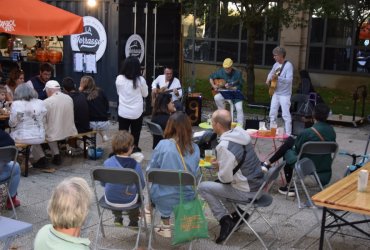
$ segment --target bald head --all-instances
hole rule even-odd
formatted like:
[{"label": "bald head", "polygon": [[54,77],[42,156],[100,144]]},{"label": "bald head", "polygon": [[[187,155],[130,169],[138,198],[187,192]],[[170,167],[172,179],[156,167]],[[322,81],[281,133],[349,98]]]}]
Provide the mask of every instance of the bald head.
[{"label": "bald head", "polygon": [[221,110],[217,110],[213,113],[212,118],[213,122],[219,124],[221,130],[226,131],[230,130],[231,128],[231,122],[232,124],[231,116],[230,112],[224,109],[219,109]]}]

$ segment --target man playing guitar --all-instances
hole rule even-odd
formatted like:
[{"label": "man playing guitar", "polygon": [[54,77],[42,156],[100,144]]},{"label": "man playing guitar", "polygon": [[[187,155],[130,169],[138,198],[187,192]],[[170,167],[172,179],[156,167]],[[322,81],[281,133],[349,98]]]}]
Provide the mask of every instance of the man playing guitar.
[{"label": "man playing guitar", "polygon": [[161,93],[166,92],[171,94],[172,96],[172,100],[175,104],[176,110],[183,110],[181,102],[182,92],[181,85],[179,79],[173,76],[173,68],[168,66],[166,66],[164,70],[164,74],[159,76],[153,81],[152,86],[152,104],[154,104],[156,98],[159,93]]},{"label": "man playing guitar", "polygon": [[[290,110],[290,101],[292,92],[293,70],[293,64],[286,60],[285,61],[286,51],[283,47],[277,47],[272,50],[273,57],[276,61],[266,79],[266,83],[270,88],[270,93],[272,96],[269,116],[270,118],[270,122],[276,122],[277,117],[279,108],[281,106],[282,113],[282,117],[285,123],[285,128],[286,134],[291,135],[292,126]],[[276,81],[276,86],[274,87],[274,91],[271,91],[271,82]]]},{"label": "man playing guitar", "polygon": [[[212,87],[212,91],[215,95],[214,94],[214,99],[218,109],[225,109],[224,98],[218,91],[219,89],[234,90],[242,90],[242,86],[243,82],[242,75],[240,71],[232,67],[233,62],[230,58],[226,58],[223,63],[223,67],[210,75],[209,80]],[[236,109],[237,113],[237,122],[243,126],[244,118],[243,108],[243,104],[242,100],[234,99],[232,101]]]}]

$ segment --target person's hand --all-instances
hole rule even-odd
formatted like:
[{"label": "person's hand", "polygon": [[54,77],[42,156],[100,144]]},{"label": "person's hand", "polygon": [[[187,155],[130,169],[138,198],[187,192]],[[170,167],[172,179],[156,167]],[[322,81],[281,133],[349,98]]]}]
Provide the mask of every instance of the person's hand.
[{"label": "person's hand", "polygon": [[278,76],[277,75],[273,75],[272,78],[272,80],[277,80],[278,78]]},{"label": "person's hand", "polygon": [[151,90],[153,91],[152,92],[156,94],[158,94],[159,89],[155,88]]},{"label": "person's hand", "polygon": [[179,93],[177,89],[175,89],[177,88],[173,89],[174,94],[177,96],[179,95]]},{"label": "person's hand", "polygon": [[219,170],[219,164],[217,160],[218,159],[213,159],[211,162],[213,168],[217,171]]}]

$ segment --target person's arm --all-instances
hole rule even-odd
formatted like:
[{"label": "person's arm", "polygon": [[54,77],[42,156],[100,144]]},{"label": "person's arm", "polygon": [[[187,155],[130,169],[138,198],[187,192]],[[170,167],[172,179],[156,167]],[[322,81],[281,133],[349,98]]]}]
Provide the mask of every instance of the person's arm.
[{"label": "person's arm", "polygon": [[219,169],[218,176],[219,180],[224,183],[228,183],[233,181],[233,169],[237,166],[237,162],[234,155],[224,147],[223,146],[219,146],[215,149],[217,149],[217,160]]},{"label": "person's arm", "polygon": [[141,93],[143,97],[147,97],[148,95],[148,87],[146,83],[146,81],[143,77],[139,77],[140,79],[139,84],[141,91]]},{"label": "person's arm", "polygon": [[222,78],[219,74],[219,70],[213,73],[209,76],[209,81],[213,89],[216,90],[218,89],[218,87],[216,84],[215,86],[214,79]]},{"label": "person's arm", "polygon": [[[181,85],[180,80],[175,77],[171,86],[173,89],[174,94],[179,98],[183,97],[182,96],[182,92]],[[181,89],[178,89],[179,88]]]},{"label": "person's arm", "polygon": [[9,123],[9,127],[16,127],[17,123],[18,125],[19,120],[19,116],[17,110],[18,107],[17,102],[14,102],[12,105],[10,115],[8,125]]},{"label": "person's arm", "polygon": [[272,68],[267,77],[266,81],[266,85],[269,85],[271,80],[272,80],[272,78],[275,73],[277,65],[277,63],[275,63]]}]

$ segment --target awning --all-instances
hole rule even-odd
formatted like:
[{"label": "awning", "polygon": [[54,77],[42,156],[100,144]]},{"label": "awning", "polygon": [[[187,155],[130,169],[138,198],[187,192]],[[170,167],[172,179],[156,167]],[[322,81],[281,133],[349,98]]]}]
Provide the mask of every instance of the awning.
[{"label": "awning", "polygon": [[0,0],[0,32],[18,35],[45,36],[60,35],[65,35],[81,33],[83,32],[83,18],[77,15],[38,0]]}]

